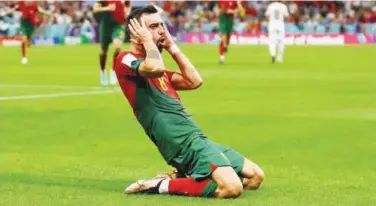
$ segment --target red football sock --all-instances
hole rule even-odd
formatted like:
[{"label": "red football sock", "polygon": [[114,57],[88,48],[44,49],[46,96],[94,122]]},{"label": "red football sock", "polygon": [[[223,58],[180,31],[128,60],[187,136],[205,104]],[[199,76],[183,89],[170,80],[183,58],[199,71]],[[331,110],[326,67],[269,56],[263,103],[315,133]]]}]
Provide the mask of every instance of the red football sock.
[{"label": "red football sock", "polygon": [[26,57],[26,43],[22,42],[21,47],[22,53],[22,57]]},{"label": "red football sock", "polygon": [[[217,185],[213,180],[209,178],[202,181],[197,181],[191,178],[179,178],[171,180],[166,180],[170,182],[164,182],[168,184],[168,192],[169,194],[180,195],[192,196],[197,197],[209,197],[213,196],[215,191],[217,187]],[[160,190],[161,193],[167,192],[167,191],[162,191]],[[161,187],[163,187],[162,185],[163,183],[162,182]]]},{"label": "red football sock", "polygon": [[219,46],[219,51],[220,55],[224,55],[225,51],[225,47],[222,41],[221,42]]}]

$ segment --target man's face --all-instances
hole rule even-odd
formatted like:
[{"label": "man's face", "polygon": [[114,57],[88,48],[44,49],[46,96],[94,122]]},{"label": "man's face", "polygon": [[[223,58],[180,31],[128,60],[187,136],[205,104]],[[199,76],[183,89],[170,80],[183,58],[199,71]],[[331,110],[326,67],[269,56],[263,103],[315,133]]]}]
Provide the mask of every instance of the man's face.
[{"label": "man's face", "polygon": [[152,36],[154,42],[157,46],[160,52],[161,52],[163,48],[161,44],[164,40],[165,39],[164,34],[165,36],[165,30],[164,25],[162,19],[158,13],[153,13],[155,14],[145,14],[141,17]]}]

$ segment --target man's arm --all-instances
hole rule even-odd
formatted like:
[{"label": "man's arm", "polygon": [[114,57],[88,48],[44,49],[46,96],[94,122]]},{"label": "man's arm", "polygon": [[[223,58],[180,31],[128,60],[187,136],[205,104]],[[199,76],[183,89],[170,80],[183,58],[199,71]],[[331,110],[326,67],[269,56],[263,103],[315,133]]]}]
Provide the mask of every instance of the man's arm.
[{"label": "man's arm", "polygon": [[265,13],[265,17],[268,22],[270,20],[271,10],[270,4],[267,8],[266,12]]},{"label": "man's arm", "polygon": [[289,11],[286,5],[284,5],[284,20],[287,20],[289,17],[290,16]]},{"label": "man's arm", "polygon": [[226,8],[226,4],[225,6],[226,2],[224,1],[219,1],[218,3],[218,7],[219,11],[224,13],[227,14],[235,14],[236,10],[234,9],[232,9]]},{"label": "man's arm", "polygon": [[151,38],[150,40],[144,41],[143,44],[144,47],[146,52],[146,56],[145,61],[142,62],[139,67],[138,71],[139,75],[146,78],[150,78],[159,77],[163,76],[165,69],[164,63],[161,55],[156,45]]},{"label": "man's arm", "polygon": [[98,3],[95,3],[93,10],[93,13],[96,13],[110,11],[114,11],[115,9],[115,5],[113,4],[107,5],[109,6],[104,6],[100,3],[96,2]]},{"label": "man's arm", "polygon": [[181,73],[176,73],[176,72],[172,75],[170,80],[172,84],[173,87],[177,90],[192,90],[197,88],[201,86],[203,82],[203,81],[200,75],[194,66],[188,58],[184,55],[173,41],[172,38],[167,29],[166,28],[165,35],[165,40],[163,43],[164,48],[169,52],[172,57],[179,67]]},{"label": "man's arm", "polygon": [[237,2],[237,10],[240,16],[244,17],[246,13],[246,11],[242,4],[243,3],[239,0]]},{"label": "man's arm", "polygon": [[191,62],[184,54],[184,53],[179,50],[175,44],[171,47],[176,47],[174,52],[173,50],[175,49],[170,49],[169,52],[173,58],[174,60],[178,65],[181,73],[174,73],[171,78],[171,82],[173,87],[177,90],[192,90],[196,89],[201,86],[203,82],[202,78],[195,67],[194,66]]},{"label": "man's arm", "polygon": [[143,45],[146,52],[146,57],[144,61],[139,64],[137,72],[141,76],[147,78],[160,77],[164,75],[165,69],[164,63],[161,55],[156,45],[153,41],[152,36],[148,30],[143,20],[141,18],[141,26],[136,19],[131,19],[129,27],[132,35],[142,42]]},{"label": "man's arm", "polygon": [[130,5],[125,2],[124,5],[124,12],[126,18],[130,13],[131,11],[131,9]]},{"label": "man's arm", "polygon": [[242,15],[240,16],[244,16],[245,12],[245,10],[243,6],[242,5],[240,0],[239,0],[235,3],[237,3],[237,8],[233,9],[229,8],[222,8],[222,10],[224,13],[232,15],[238,12],[240,12],[238,13]]},{"label": "man's arm", "polygon": [[51,12],[46,10],[40,6],[38,6],[38,12],[42,13],[42,14],[50,16],[55,15]]}]

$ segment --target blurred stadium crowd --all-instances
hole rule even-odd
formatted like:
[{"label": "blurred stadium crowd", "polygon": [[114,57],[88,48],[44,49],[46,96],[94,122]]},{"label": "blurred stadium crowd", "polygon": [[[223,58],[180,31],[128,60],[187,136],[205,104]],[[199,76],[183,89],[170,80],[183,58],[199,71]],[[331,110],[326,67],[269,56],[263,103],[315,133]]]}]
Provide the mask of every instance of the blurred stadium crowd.
[{"label": "blurred stadium crowd", "polygon": [[[291,15],[286,24],[286,33],[376,33],[376,1],[365,1],[343,0],[341,1],[286,1],[289,11]],[[217,31],[219,10],[216,1],[155,1],[151,2],[143,1],[132,1],[124,1],[129,7],[138,6],[142,6],[142,4],[155,4],[164,9],[163,17],[170,32],[174,36],[179,32],[185,31],[211,33]],[[94,36],[95,30],[97,23],[96,19],[92,12],[95,1],[83,0],[85,1],[76,1],[48,0],[39,2],[40,6],[54,13],[54,16],[41,16],[42,20],[41,22],[45,29],[40,31],[41,33],[58,32],[73,36],[82,35],[87,35],[89,38]],[[235,22],[234,31],[241,33],[247,32],[257,34],[267,32],[267,21],[265,17],[265,11],[269,1],[241,1],[246,11],[244,16],[236,15]],[[18,34],[19,30],[19,20],[21,16],[20,12],[4,16],[0,15],[0,36],[14,36]],[[11,7],[15,2],[1,1],[0,4],[0,13],[6,7]],[[64,25],[64,29],[60,28],[56,30],[52,26],[59,26]]]}]

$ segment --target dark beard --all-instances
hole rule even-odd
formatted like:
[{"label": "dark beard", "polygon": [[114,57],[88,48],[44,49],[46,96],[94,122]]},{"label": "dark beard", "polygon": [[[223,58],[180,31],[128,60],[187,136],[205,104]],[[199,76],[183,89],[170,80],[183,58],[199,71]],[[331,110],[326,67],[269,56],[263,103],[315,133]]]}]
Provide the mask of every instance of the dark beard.
[{"label": "dark beard", "polygon": [[157,45],[157,47],[160,53],[162,53],[163,49],[163,46],[161,45]]}]

